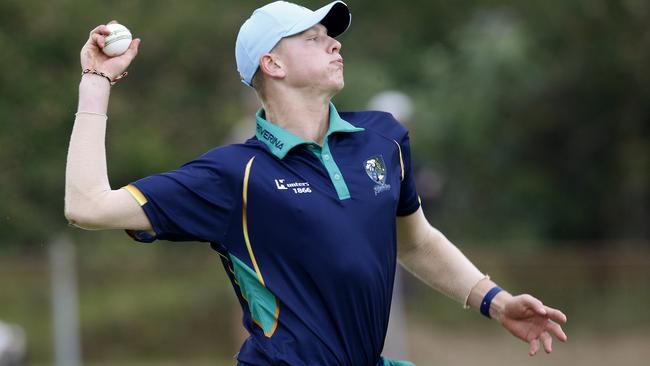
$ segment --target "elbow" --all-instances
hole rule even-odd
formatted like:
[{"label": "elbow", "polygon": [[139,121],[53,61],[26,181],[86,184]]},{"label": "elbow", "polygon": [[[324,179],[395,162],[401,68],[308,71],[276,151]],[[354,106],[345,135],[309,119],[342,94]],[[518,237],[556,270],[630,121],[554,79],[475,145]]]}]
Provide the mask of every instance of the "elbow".
[{"label": "elbow", "polygon": [[64,216],[68,222],[72,225],[77,221],[78,221],[80,214],[79,216],[78,208],[72,204],[72,200],[70,199],[70,195],[66,192],[66,193],[64,201]]},{"label": "elbow", "polygon": [[432,230],[433,228],[429,225],[418,228],[414,228],[410,230],[406,231],[409,235],[402,235],[397,237],[398,245],[398,254],[410,253],[416,251],[420,249],[431,241],[433,234]]},{"label": "elbow", "polygon": [[66,204],[64,211],[64,215],[70,225],[79,228],[86,229],[90,228],[91,219],[84,211],[77,207],[72,207]]},{"label": "elbow", "polygon": [[418,257],[427,256],[444,238],[441,233],[432,227],[428,225],[425,229],[419,231],[416,235],[412,235],[409,239],[404,238],[400,241],[398,241],[397,256],[398,262],[407,263]]},{"label": "elbow", "polygon": [[89,230],[94,230],[101,229],[102,225],[104,212],[105,192],[101,190],[92,189],[76,184],[66,183],[64,202],[64,215],[70,225],[79,228]]},{"label": "elbow", "polygon": [[402,241],[398,242],[397,249],[397,259],[399,262],[404,264],[410,262],[413,257],[418,257],[421,246],[414,242],[410,241]]},{"label": "elbow", "polygon": [[92,207],[88,204],[73,203],[66,198],[66,201],[64,207],[64,215],[70,225],[79,228],[88,230],[97,229],[99,220],[97,216],[98,210]]}]

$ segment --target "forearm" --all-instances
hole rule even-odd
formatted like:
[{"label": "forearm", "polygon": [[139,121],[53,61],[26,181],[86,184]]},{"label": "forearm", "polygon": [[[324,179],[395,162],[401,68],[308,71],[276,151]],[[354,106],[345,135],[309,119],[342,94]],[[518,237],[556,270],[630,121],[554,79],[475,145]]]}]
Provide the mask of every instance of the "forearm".
[{"label": "forearm", "polygon": [[91,112],[105,115],[107,111],[110,93],[110,85],[104,77],[92,74],[86,74],[82,76],[79,86],[79,95],[78,112]]},{"label": "forearm", "polygon": [[82,78],[79,88],[79,104],[70,141],[66,166],[65,205],[66,217],[73,223],[87,221],[89,216],[100,203],[101,197],[111,190],[107,174],[107,169],[105,149],[105,136],[107,120],[106,114],[110,90],[110,86],[106,79],[93,75],[87,75]]},{"label": "forearm", "polygon": [[421,280],[433,288],[464,305],[472,305],[467,301],[473,288],[486,276],[477,269],[463,254],[459,249],[455,246],[439,231],[427,224],[427,228],[420,234],[420,240],[412,245],[400,247],[409,249],[398,252],[398,260],[402,266]]}]

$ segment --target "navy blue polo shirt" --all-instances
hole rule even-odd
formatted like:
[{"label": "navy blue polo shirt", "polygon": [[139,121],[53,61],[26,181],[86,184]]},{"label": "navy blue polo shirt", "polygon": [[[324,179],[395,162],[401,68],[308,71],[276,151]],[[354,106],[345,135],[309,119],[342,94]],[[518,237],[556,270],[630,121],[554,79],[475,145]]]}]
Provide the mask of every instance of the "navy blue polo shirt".
[{"label": "navy blue polo shirt", "polygon": [[138,241],[164,240],[209,242],[219,255],[243,310],[243,324],[250,334],[238,353],[238,361],[253,365],[329,365],[372,366],[388,363],[380,358],[388,323],[396,262],[396,217],[412,214],[419,208],[419,202],[410,166],[410,150],[408,133],[390,114],[382,112],[338,113],[331,103],[329,127],[322,146],[312,141],[306,141],[265,120],[263,110],[258,111],[256,136],[245,143],[216,148],[176,170],[143,178],[126,187],[142,206],[155,232],[155,238],[141,232],[132,233]]}]

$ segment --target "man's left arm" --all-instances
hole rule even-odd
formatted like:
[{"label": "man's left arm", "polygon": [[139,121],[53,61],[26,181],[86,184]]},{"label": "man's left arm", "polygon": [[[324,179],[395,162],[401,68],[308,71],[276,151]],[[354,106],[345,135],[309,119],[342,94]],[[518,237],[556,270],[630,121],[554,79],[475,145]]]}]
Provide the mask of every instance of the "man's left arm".
[{"label": "man's left arm", "polygon": [[[439,231],[431,226],[425,217],[420,207],[415,213],[397,219],[398,260],[403,267],[428,285],[464,305],[478,310],[486,296],[497,285],[481,272]],[[565,323],[567,319],[561,311],[544,305],[541,301],[528,294],[513,296],[505,291],[500,291],[492,299],[489,308],[490,317],[495,319],[513,335],[529,343],[529,355],[534,355],[538,352],[540,340],[547,354],[552,351],[552,335],[564,342],[567,338],[559,323]]]}]

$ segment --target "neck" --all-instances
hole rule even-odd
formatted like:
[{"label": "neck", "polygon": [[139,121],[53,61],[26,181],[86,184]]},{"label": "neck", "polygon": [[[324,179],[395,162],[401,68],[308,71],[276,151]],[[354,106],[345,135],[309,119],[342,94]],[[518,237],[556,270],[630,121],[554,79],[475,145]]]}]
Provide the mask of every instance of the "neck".
[{"label": "neck", "polygon": [[290,90],[285,90],[274,93],[263,102],[263,107],[265,112],[266,120],[282,128],[307,141],[313,141],[320,145],[322,145],[329,126],[329,105],[331,96],[321,97],[316,97],[300,93]]}]

